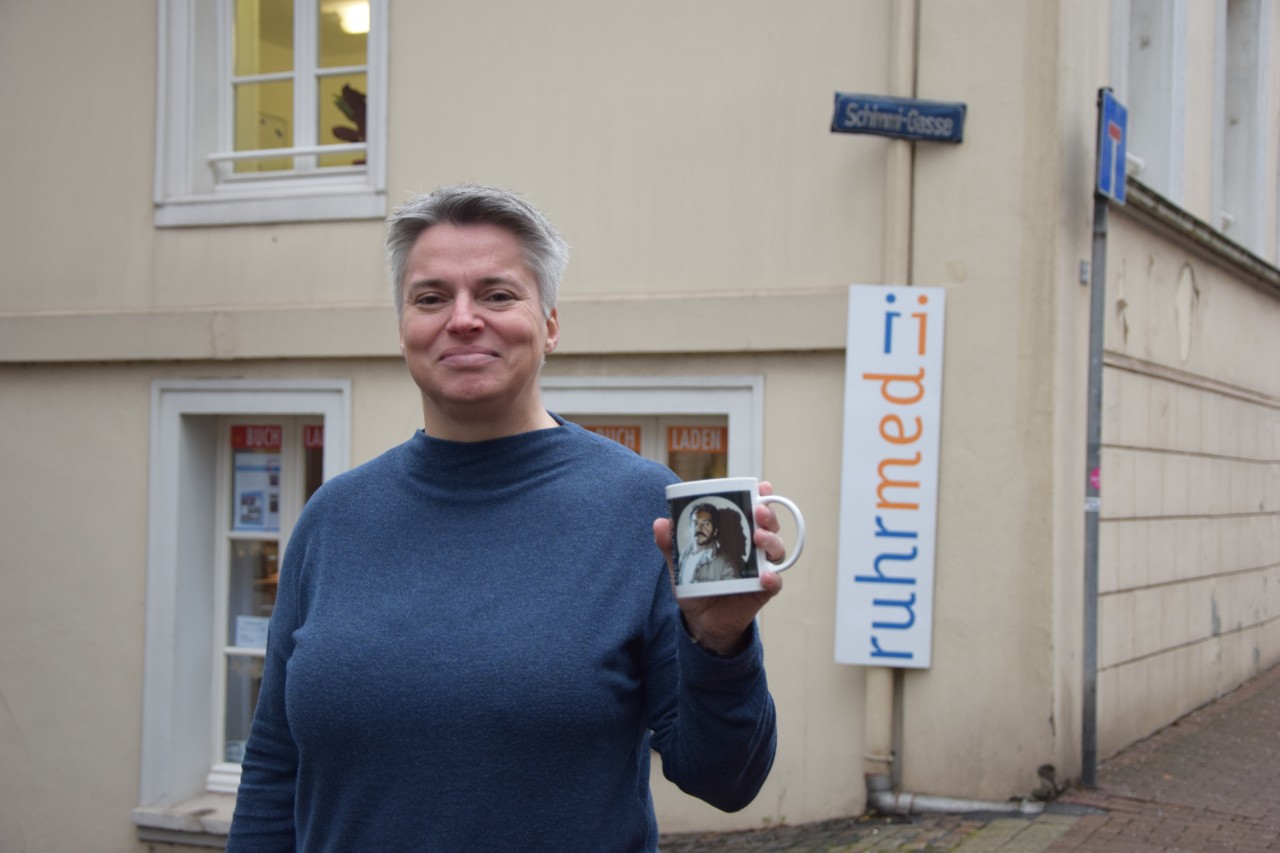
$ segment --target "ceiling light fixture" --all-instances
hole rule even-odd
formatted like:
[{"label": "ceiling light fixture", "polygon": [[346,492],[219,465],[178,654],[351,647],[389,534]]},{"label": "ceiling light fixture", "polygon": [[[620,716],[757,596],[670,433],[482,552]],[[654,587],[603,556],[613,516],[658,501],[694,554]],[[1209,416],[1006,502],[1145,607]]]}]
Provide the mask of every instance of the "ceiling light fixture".
[{"label": "ceiling light fixture", "polygon": [[341,29],[345,32],[351,34],[368,34],[370,27],[370,11],[368,2],[355,2],[339,7],[338,11]]}]

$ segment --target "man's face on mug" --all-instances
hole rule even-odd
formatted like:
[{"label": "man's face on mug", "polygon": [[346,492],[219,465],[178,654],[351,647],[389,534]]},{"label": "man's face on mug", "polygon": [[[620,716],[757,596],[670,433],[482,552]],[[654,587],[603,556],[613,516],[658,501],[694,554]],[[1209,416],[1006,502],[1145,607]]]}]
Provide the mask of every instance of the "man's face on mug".
[{"label": "man's face on mug", "polygon": [[716,530],[714,523],[709,513],[701,511],[694,514],[693,525],[693,533],[695,541],[700,547],[705,547],[715,538]]}]

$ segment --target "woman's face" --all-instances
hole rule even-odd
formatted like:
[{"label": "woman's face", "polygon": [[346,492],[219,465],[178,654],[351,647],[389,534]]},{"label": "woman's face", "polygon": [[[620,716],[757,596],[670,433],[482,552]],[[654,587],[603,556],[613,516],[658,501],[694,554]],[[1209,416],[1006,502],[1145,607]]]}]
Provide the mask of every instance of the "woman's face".
[{"label": "woman's face", "polygon": [[[512,232],[495,225],[454,225],[445,223],[430,227],[421,233],[409,252],[403,286],[403,310],[400,325],[400,346],[411,374],[422,393],[428,432],[439,437],[464,439],[504,434],[529,430],[546,418],[538,386],[538,373],[545,355],[554,350],[558,339],[558,319],[554,309],[549,317],[543,315],[535,277],[526,264],[522,244]],[[471,427],[483,435],[470,434]]]}]

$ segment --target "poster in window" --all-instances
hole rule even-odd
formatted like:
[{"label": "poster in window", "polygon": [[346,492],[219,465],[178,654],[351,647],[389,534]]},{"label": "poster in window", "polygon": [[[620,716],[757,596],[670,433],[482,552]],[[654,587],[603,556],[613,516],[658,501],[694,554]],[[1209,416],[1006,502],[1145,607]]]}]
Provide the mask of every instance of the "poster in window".
[{"label": "poster in window", "polygon": [[234,645],[241,648],[248,648],[265,649],[269,622],[269,618],[253,616],[237,615],[235,621]]},{"label": "poster in window", "polygon": [[233,529],[237,531],[251,531],[274,532],[279,530],[280,468],[280,454],[252,452],[236,452],[234,456]]}]

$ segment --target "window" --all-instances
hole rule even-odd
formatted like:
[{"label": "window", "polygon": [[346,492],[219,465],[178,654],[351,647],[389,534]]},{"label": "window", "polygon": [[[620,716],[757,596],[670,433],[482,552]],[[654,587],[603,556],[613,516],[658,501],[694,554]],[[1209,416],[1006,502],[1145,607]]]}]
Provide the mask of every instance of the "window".
[{"label": "window", "polygon": [[756,377],[543,377],[542,384],[545,405],[560,416],[624,444],[642,455],[669,466],[684,480],[729,476],[761,476],[762,464],[761,436],[763,379]]},{"label": "window", "polygon": [[561,416],[592,431],[614,440],[645,457],[670,467],[683,481],[727,477],[729,430],[726,416],[697,416],[691,415],[652,417],[565,413]]},{"label": "window", "polygon": [[1183,200],[1183,174],[1185,118],[1187,15],[1186,0],[1113,0],[1112,83],[1117,96],[1127,107],[1129,123],[1127,146],[1130,174],[1170,200],[1180,204]]},{"label": "window", "polygon": [[276,570],[288,532],[307,497],[326,479],[347,468],[349,453],[350,386],[346,381],[165,380],[154,383],[152,399],[146,625],[140,799],[134,818],[145,840],[192,842],[193,833],[220,834],[207,826],[230,819],[230,801],[183,809],[183,803],[235,790],[244,738],[254,705],[263,651],[263,629],[272,605]]},{"label": "window", "polygon": [[386,0],[160,0],[156,202],[156,224],[162,226],[385,217],[385,184]]},{"label": "window", "polygon": [[1265,251],[1266,191],[1269,108],[1269,39],[1272,23],[1272,3],[1264,0],[1227,0],[1221,35],[1216,45],[1221,61],[1217,99],[1223,106],[1217,122],[1221,139],[1215,147],[1217,158],[1215,180],[1215,225],[1229,238],[1260,255]]},{"label": "window", "polygon": [[219,429],[216,516],[211,522],[217,531],[214,566],[214,626],[212,767],[207,782],[208,790],[234,793],[238,787],[241,763],[261,684],[268,621],[274,606],[283,550],[302,507],[322,482],[324,425],[319,420],[303,418],[223,418]]},{"label": "window", "polygon": [[[756,376],[661,377],[557,377],[544,375],[541,382],[545,407],[565,418],[617,441],[648,458],[668,465],[683,480],[720,477],[768,476],[763,470],[763,378]],[[652,775],[658,788],[663,786],[661,771]]]}]

